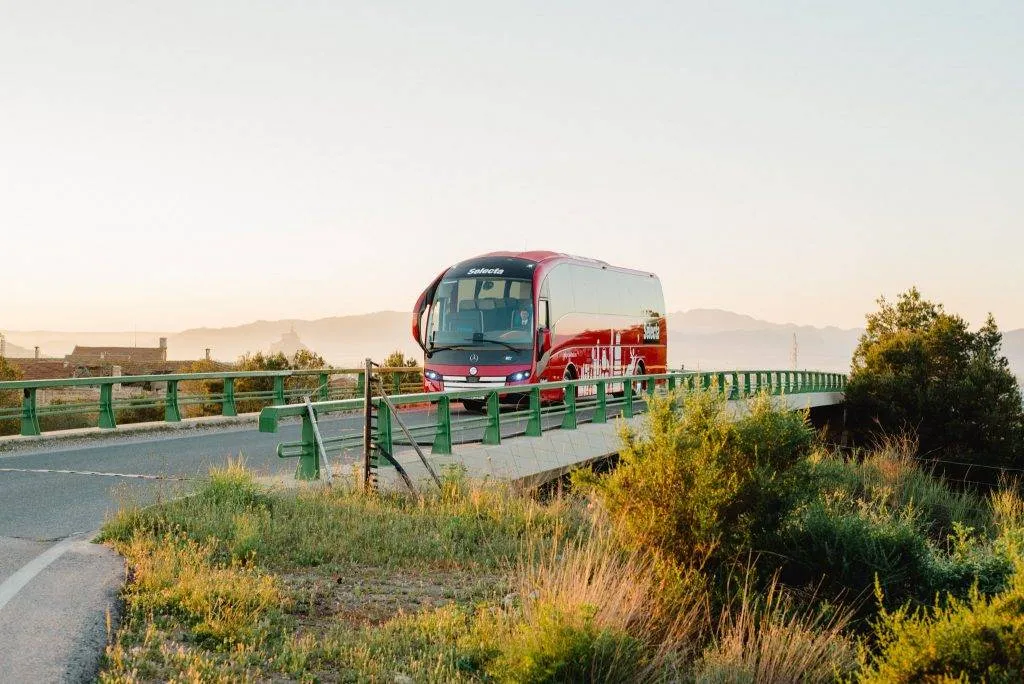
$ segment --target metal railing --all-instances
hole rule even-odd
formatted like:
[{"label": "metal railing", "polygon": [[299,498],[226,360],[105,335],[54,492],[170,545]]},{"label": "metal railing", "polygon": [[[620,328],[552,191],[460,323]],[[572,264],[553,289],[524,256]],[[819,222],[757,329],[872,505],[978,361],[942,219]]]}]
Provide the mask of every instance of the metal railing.
[{"label": "metal railing", "polygon": [[[395,429],[391,406],[397,409],[417,405],[430,407],[423,415],[427,421],[407,428],[415,443],[430,446],[432,454],[451,455],[454,444],[472,442],[494,445],[502,443],[503,427],[516,426],[515,435],[539,436],[548,429],[575,429],[581,422],[602,423],[616,416],[631,418],[646,407],[646,396],[671,393],[678,388],[722,391],[730,399],[742,399],[764,391],[774,396],[822,392],[844,392],[847,377],[842,374],[807,371],[739,370],[708,373],[681,372],[550,382],[516,386],[390,396],[390,402],[372,398],[373,421],[371,438],[375,468],[383,451],[390,456],[402,443]],[[298,458],[297,479],[319,479],[320,473],[319,447],[334,457],[350,451],[365,451],[364,421],[355,416],[332,424],[333,434],[323,434],[318,448],[315,422],[320,421],[320,433],[326,433],[322,421],[326,415],[365,412],[364,398],[299,405],[265,407],[259,417],[260,432],[276,433],[281,419],[296,417],[303,419],[300,441],[280,443],[277,450],[279,458]],[[483,403],[484,414],[453,413],[452,404],[464,400]]]},{"label": "metal railing", "polygon": [[[280,406],[309,397],[320,402],[363,396],[366,379],[364,369],[326,369],[305,370],[244,371],[67,378],[0,382],[0,428],[8,427],[7,434],[19,434],[26,436],[37,436],[45,432],[92,425],[104,429],[114,429],[119,424],[150,421],[178,422],[191,415],[214,415],[231,416],[258,411],[268,404]],[[396,394],[417,392],[422,390],[422,369],[417,367],[381,368],[387,390]],[[60,395],[41,400],[40,394]],[[130,385],[133,391],[123,390]]]}]

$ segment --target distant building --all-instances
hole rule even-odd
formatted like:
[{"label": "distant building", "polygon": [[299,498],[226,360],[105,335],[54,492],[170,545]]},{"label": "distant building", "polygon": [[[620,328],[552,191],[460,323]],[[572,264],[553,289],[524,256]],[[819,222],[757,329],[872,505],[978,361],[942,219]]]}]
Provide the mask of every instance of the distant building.
[{"label": "distant building", "polygon": [[150,347],[91,347],[76,345],[72,353],[64,357],[73,366],[101,366],[117,364],[159,364],[167,362],[167,338],[162,337],[159,341],[159,346],[154,348]]},{"label": "distant building", "polygon": [[303,344],[293,328],[289,332],[283,333],[280,340],[271,345],[269,351],[272,356],[280,352],[289,358],[293,357],[295,353],[301,350],[308,350],[308,348]]}]

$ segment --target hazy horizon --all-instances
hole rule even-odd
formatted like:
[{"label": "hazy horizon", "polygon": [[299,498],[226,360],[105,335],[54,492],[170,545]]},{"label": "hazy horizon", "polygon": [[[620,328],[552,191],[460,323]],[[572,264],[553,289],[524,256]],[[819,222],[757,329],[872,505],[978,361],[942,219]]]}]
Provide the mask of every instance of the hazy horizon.
[{"label": "hazy horizon", "polygon": [[1019,260],[1024,251],[1024,47],[1024,4],[936,2],[766,5],[748,0],[731,3],[519,3],[504,7],[458,0],[443,5],[359,3],[180,2],[167,5],[104,0],[0,4],[0,286],[5,294],[0,331],[175,331],[290,318],[306,320],[384,310],[406,311],[438,270],[463,258],[498,249],[553,249],[659,273],[670,312],[713,307],[780,323],[858,328],[881,294],[891,299],[913,285],[977,327],[991,311],[1004,331],[1024,327]]}]

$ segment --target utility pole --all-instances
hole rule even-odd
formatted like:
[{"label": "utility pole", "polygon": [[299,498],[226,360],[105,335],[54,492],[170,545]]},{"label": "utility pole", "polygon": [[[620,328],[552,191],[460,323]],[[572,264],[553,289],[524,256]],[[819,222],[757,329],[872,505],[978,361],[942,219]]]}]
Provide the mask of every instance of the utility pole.
[{"label": "utility pole", "polygon": [[799,351],[796,333],[793,333],[792,338],[791,356],[791,360],[792,370],[798,370],[798,351]]}]

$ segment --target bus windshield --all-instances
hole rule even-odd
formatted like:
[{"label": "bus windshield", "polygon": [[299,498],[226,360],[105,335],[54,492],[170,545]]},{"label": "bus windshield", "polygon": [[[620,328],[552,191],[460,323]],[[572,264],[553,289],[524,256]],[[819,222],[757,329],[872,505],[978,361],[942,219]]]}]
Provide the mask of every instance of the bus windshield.
[{"label": "bus windshield", "polygon": [[445,278],[439,283],[429,310],[427,325],[427,349],[444,346],[483,346],[496,343],[517,348],[532,347],[534,336],[532,283],[528,280],[487,277],[467,277],[463,278]]}]

